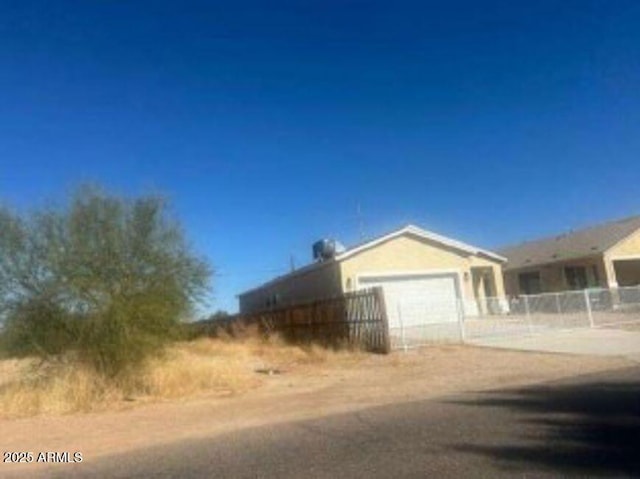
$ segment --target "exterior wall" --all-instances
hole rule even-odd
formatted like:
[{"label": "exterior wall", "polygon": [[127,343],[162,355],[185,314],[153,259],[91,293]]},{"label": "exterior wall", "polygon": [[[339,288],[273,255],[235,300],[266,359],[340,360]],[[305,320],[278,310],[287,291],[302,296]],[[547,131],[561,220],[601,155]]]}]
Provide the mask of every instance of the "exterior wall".
[{"label": "exterior wall", "polygon": [[[587,268],[587,277],[590,283],[594,286],[607,287],[609,274],[606,265],[601,256],[594,256],[567,261],[510,270],[504,272],[504,282],[507,295],[512,296],[517,296],[524,293],[520,292],[519,283],[519,276],[522,273],[535,272],[540,272],[541,293],[566,291],[570,289],[565,277],[564,268],[568,266],[583,266]],[[597,272],[597,281],[593,274],[592,269],[595,265]]]},{"label": "exterior wall", "polygon": [[[616,268],[614,262],[617,260],[627,260],[640,259],[640,229],[608,250],[605,255],[604,258],[609,277],[609,287],[617,287],[620,285],[625,285],[634,283],[635,272],[631,274],[625,270],[622,284],[619,284],[616,272]],[[626,281],[631,276],[631,281]]]},{"label": "exterior wall", "polygon": [[472,274],[472,285],[475,297],[480,298],[484,298],[488,296],[485,287],[485,283],[482,277],[478,274]]},{"label": "exterior wall", "polygon": [[608,250],[605,255],[609,258],[614,258],[634,257],[640,260],[640,229]]},{"label": "exterior wall", "polygon": [[425,240],[403,235],[363,251],[340,262],[343,291],[351,291],[357,289],[357,280],[359,275],[368,274],[412,272],[423,273],[432,270],[436,272],[454,272],[459,275],[462,291],[465,299],[473,299],[474,295],[472,282],[471,267],[487,266],[493,269],[494,273],[496,292],[498,296],[504,295],[504,290],[500,262],[469,255]]},{"label": "exterior wall", "polygon": [[250,313],[290,304],[316,300],[338,295],[342,293],[339,264],[335,262],[329,262],[324,265],[313,268],[307,271],[301,270],[299,274],[292,274],[283,279],[245,293],[239,296],[239,307],[240,313]]},{"label": "exterior wall", "polygon": [[[481,257],[474,256],[470,258],[470,267],[488,267],[492,269],[494,282],[495,291],[494,295],[502,298],[505,294],[505,290],[503,274],[502,269],[502,263]],[[472,287],[471,283],[469,287]]]},{"label": "exterior wall", "polygon": [[513,270],[509,271],[503,271],[503,278],[506,296],[517,296],[520,294],[518,280],[518,275],[521,270]]}]

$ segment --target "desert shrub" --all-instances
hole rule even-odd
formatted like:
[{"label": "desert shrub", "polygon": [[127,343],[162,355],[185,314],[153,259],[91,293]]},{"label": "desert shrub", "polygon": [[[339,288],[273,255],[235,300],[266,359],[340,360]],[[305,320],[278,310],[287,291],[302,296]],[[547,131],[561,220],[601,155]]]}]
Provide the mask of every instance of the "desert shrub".
[{"label": "desert shrub", "polygon": [[79,321],[69,315],[54,302],[38,297],[34,297],[29,300],[17,302],[8,317],[3,337],[3,349],[9,354],[16,356],[27,356],[35,354],[44,358],[62,354],[77,340],[80,330]]},{"label": "desert shrub", "polygon": [[14,355],[36,355],[46,359],[69,352],[105,377],[114,377],[136,368],[146,358],[162,351],[167,342],[175,338],[181,322],[207,291],[210,267],[190,251],[178,222],[169,216],[166,202],[161,197],[151,196],[129,199],[107,194],[98,189],[84,187],[77,192],[65,208],[47,208],[28,215],[21,215],[0,208],[0,321],[3,325],[3,341],[5,350]]}]

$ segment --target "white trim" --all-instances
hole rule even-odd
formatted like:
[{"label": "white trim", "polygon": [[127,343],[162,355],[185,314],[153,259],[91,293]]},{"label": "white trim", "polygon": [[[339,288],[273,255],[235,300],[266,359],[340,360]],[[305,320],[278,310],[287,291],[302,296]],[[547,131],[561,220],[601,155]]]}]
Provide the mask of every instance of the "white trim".
[{"label": "white trim", "polygon": [[501,262],[507,262],[506,258],[489,251],[431,232],[420,228],[414,225],[407,225],[405,227],[351,249],[335,257],[337,261],[343,260],[359,253],[364,250],[371,248],[381,243],[405,234],[413,234],[414,236],[431,241],[474,255],[480,254]]},{"label": "white trim", "polygon": [[639,260],[640,258],[640,254],[634,254],[636,255],[631,255],[613,256],[609,257],[610,261],[616,261],[635,260]]},{"label": "white trim", "polygon": [[420,277],[439,276],[454,276],[454,279],[457,279],[456,289],[458,294],[458,299],[467,299],[464,291],[463,272],[460,268],[454,268],[452,269],[440,269],[418,270],[401,270],[359,273],[355,275],[355,290],[363,289],[360,283],[361,279],[372,278],[398,278],[416,276]]},{"label": "white trim", "polygon": [[375,271],[371,271],[355,274],[356,284],[359,288],[359,283],[360,279],[363,279],[375,277],[391,277],[414,276],[427,276],[438,275],[455,274],[461,277],[462,269],[458,268],[445,268],[443,269],[432,269],[410,270],[397,270]]}]

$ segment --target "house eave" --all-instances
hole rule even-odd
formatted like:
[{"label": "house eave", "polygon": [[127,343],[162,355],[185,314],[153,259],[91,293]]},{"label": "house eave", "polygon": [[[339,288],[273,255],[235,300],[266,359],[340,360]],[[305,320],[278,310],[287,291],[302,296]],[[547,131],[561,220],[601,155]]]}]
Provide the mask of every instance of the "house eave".
[{"label": "house eave", "polygon": [[596,252],[598,253],[570,256],[546,261],[522,264],[514,266],[510,266],[508,262],[502,267],[505,273],[528,269],[546,267],[563,264],[569,262],[590,259],[605,257],[606,252]]},{"label": "house eave", "polygon": [[321,268],[327,266],[336,262],[335,258],[319,262],[311,263],[284,275],[279,276],[257,286],[236,295],[237,298],[239,298],[263,289],[291,279],[301,275]]},{"label": "house eave", "polygon": [[489,259],[504,263],[508,260],[506,258],[490,251],[475,247],[466,243],[431,232],[410,224],[404,227],[365,243],[359,246],[346,251],[336,257],[336,261],[341,261],[351,257],[380,244],[405,234],[410,234],[422,239],[428,240],[471,255],[476,255],[483,256]]}]

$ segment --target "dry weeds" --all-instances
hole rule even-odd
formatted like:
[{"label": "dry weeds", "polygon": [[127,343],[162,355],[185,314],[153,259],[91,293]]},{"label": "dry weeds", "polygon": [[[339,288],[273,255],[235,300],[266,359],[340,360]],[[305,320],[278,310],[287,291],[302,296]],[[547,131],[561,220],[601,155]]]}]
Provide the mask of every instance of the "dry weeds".
[{"label": "dry weeds", "polygon": [[190,398],[204,395],[221,396],[239,394],[260,386],[264,380],[256,371],[284,371],[296,368],[315,370],[319,367],[359,361],[365,355],[355,351],[333,351],[314,346],[304,348],[285,344],[277,338],[263,339],[254,334],[238,338],[201,338],[193,341],[176,343],[161,357],[150,360],[138,374],[117,382],[108,382],[77,362],[65,362],[38,364],[31,360],[0,360],[0,418],[15,418],[42,414],[53,415],[127,408],[137,404],[180,398]]}]

